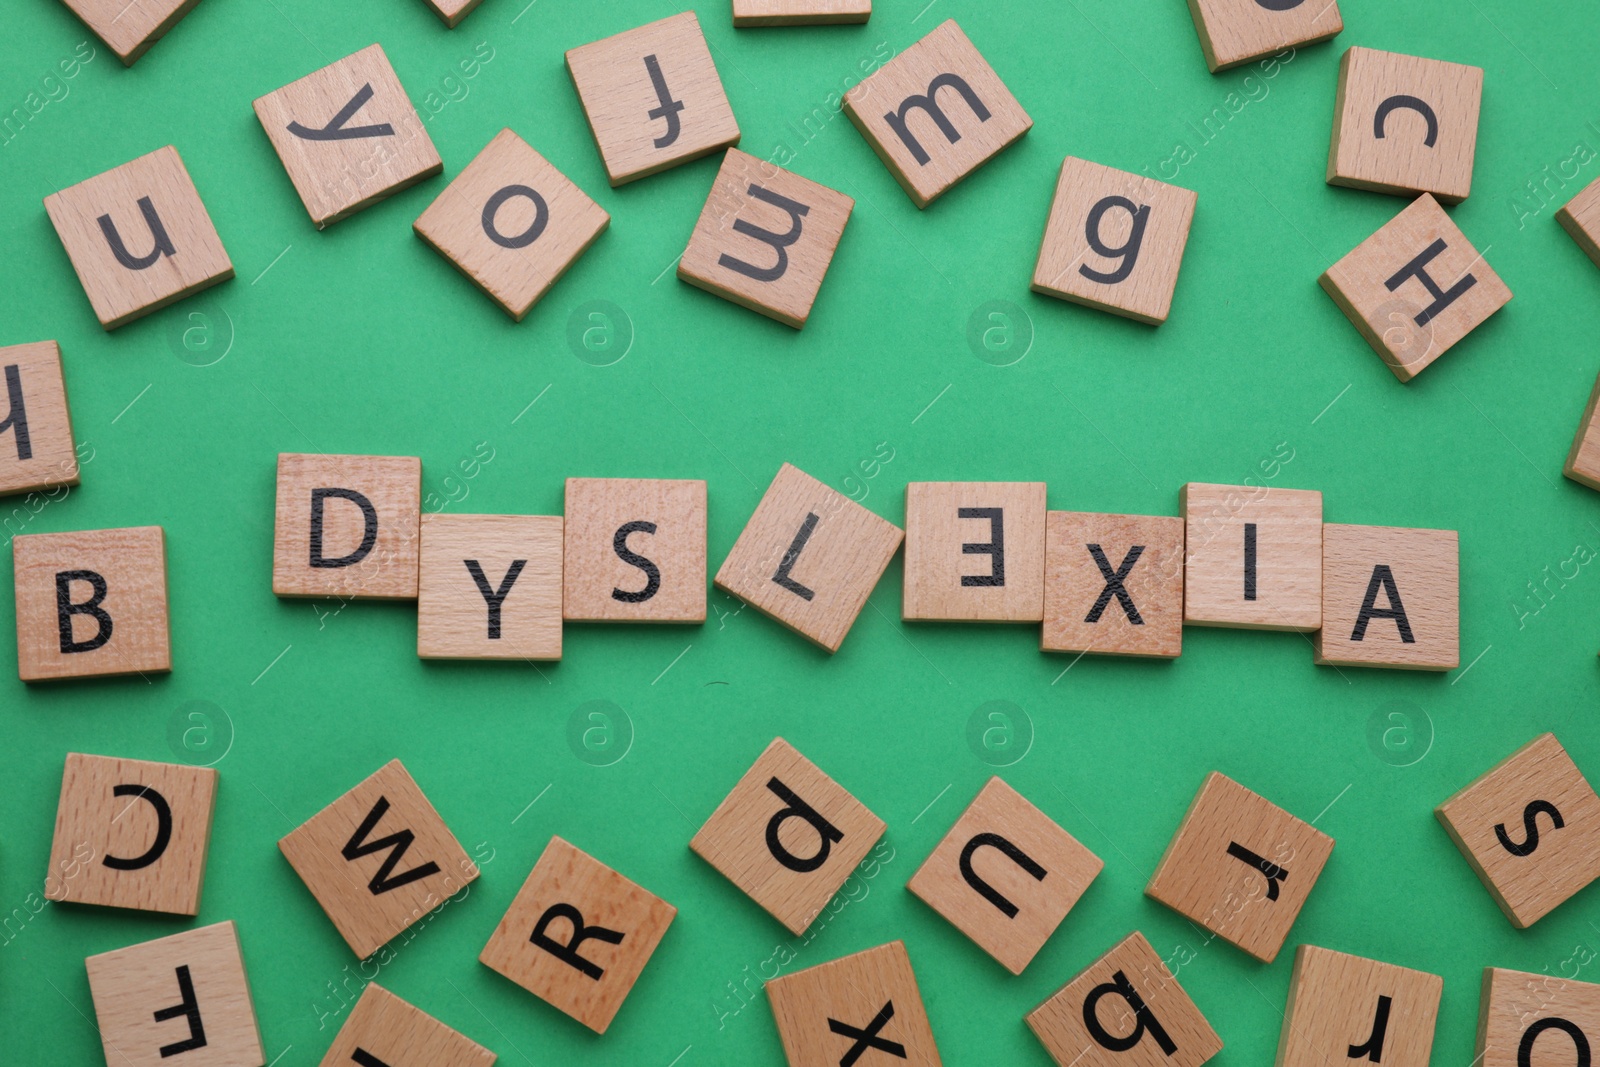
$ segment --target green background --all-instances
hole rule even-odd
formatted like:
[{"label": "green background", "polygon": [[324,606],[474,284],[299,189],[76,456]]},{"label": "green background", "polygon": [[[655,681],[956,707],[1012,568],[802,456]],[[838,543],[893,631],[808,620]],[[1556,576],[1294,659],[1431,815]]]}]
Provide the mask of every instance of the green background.
[{"label": "green background", "polygon": [[[70,82],[44,82],[88,34],[61,4],[13,0],[0,46],[0,115],[55,93],[0,149],[0,344],[59,339],[83,463],[82,488],[37,510],[13,497],[7,534],[157,524],[167,529],[174,657],[171,676],[24,687],[1,641],[0,1030],[9,1063],[99,1063],[82,957],[222,919],[237,920],[269,1061],[317,1064],[363,972],[276,848],[276,840],[388,759],[402,758],[484,873],[397,951],[380,982],[518,1064],[778,1064],[782,1053],[755,975],[784,944],[801,967],[903,937],[947,1063],[1047,1064],[1021,1015],[1133,928],[1147,934],[1227,1043],[1218,1065],[1268,1063],[1276,1043],[1296,943],[1315,943],[1444,975],[1435,1063],[1470,1062],[1483,965],[1600,978],[1600,889],[1592,886],[1528,932],[1510,927],[1433,818],[1432,807],[1537,733],[1553,729],[1591,777],[1598,776],[1596,498],[1559,472],[1597,366],[1600,275],[1552,220],[1555,207],[1600,173],[1600,84],[1593,5],[1517,0],[1344,0],[1345,33],[1276,69],[1208,74],[1184,5],[883,0],[867,26],[734,32],[724,2],[698,10],[751,153],[795,152],[791,168],[858,200],[809,326],[799,334],[676,281],[672,274],[716,168],[708,159],[611,191],[561,59],[563,50],[677,11],[647,0],[489,0],[451,32],[418,0],[206,0],[130,71],[103,46]],[[1462,668],[1443,676],[1313,666],[1304,636],[1191,628],[1174,663],[1043,656],[1034,627],[902,625],[897,561],[835,657],[715,592],[701,628],[569,626],[560,665],[418,662],[412,605],[281,601],[270,593],[274,457],[280,451],[420,455],[433,505],[455,512],[559,513],[566,475],[696,477],[710,482],[712,566],[722,559],[781,461],[789,461],[900,523],[907,480],[1045,479],[1053,508],[1173,514],[1183,481],[1254,482],[1323,490],[1327,520],[1460,530]],[[1338,56],[1356,44],[1482,65],[1486,74],[1474,193],[1451,213],[1517,298],[1410,386],[1398,383],[1314,282],[1320,272],[1400,210],[1403,200],[1323,184]],[[38,903],[65,752],[216,763],[222,775],[202,911],[196,920]],[[822,931],[802,945],[688,850],[687,840],[764,745],[781,733],[889,823],[884,847]],[[477,963],[476,955],[549,837],[557,832],[677,905],[680,914],[609,1033],[599,1039]],[[180,150],[239,272],[234,281],[107,335],[99,329],[41,206],[43,196],[171,142]],[[1230,774],[1337,838],[1335,854],[1277,962],[1263,967],[1140,893],[1203,774]],[[1106,861],[1105,871],[1022,977],[1012,978],[902,887],[983,781],[1000,773]],[[250,100],[375,41],[382,42],[444,159],[446,174],[317,233],[251,112]],[[1200,196],[1170,322],[1156,329],[1030,294],[1027,287],[1057,170],[1065,153],[1152,174],[1180,142],[1194,155],[1175,180]],[[500,128],[510,125],[609,210],[613,227],[519,326],[411,233],[410,222]],[[1034,118],[1033,132],[926,211],[917,211],[833,103],[863,62],[903,48],[954,16]],[[616,305],[598,353],[569,342],[569,319],[597,299]],[[995,299],[1013,303],[991,345],[968,343],[968,318]],[[1011,732],[969,745],[969,719],[1003,700]],[[458,66],[482,44],[494,57],[466,79]],[[609,737],[588,702],[611,702]]]}]

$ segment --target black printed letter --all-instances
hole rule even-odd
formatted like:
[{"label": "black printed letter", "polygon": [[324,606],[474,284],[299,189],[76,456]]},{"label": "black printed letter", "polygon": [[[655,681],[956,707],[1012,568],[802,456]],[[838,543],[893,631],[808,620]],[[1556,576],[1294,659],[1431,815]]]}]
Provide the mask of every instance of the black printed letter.
[{"label": "black printed letter", "polygon": [[97,222],[115,257],[120,264],[130,270],[142,270],[152,265],[163,255],[176,255],[175,250],[149,197],[141,197],[137,203],[154,240],[154,246],[149,253],[141,257],[133,257],[128,251],[109,214],[99,215]]},{"label": "black printed letter", "polygon": [[[59,645],[61,653],[68,654],[92,651],[102,647],[110,640],[113,632],[113,620],[101,606],[108,593],[107,583],[103,576],[91,570],[60,571],[56,575],[56,595],[58,616]],[[87,640],[80,642],[73,639],[72,619],[73,615],[86,615],[95,619],[98,625],[97,632]],[[89,583],[93,591],[89,600],[79,604],[71,603],[70,586],[75,580]]]},{"label": "black printed letter", "polygon": [[[377,513],[369,499],[357,491],[341,488],[319,488],[311,490],[309,565],[313,568],[340,568],[353,565],[365,559],[375,545],[378,529]],[[361,509],[364,519],[363,541],[355,551],[345,556],[330,559],[323,556],[324,503],[327,498],[347,499]]]},{"label": "black printed letter", "polygon": [[814,513],[808,513],[800,528],[781,560],[772,580],[776,583],[808,601],[813,599],[814,591],[790,577],[800,555],[819,523],[819,517]]},{"label": "black printed letter", "polygon": [[1393,292],[1409,278],[1415,278],[1434,298],[1433,302],[1413,318],[1418,326],[1425,325],[1476,284],[1476,277],[1469,273],[1462,276],[1448,291],[1442,290],[1426,270],[1427,264],[1448,248],[1444,239],[1436,239],[1429,247],[1415,257],[1385,282],[1386,289]]},{"label": "black printed letter", "polygon": [[315,141],[329,141],[394,136],[394,128],[386,123],[364,126],[348,127],[344,125],[374,96],[372,87],[369,83],[363,85],[350,100],[323,128],[309,128],[293,120],[286,128],[298,138]]},{"label": "black printed letter", "polygon": [[202,1019],[188,965],[175,967],[176,977],[182,999],[179,1004],[153,1012],[154,1021],[161,1022],[180,1017],[186,1018],[190,1029],[190,1038],[160,1047],[159,1052],[161,1059],[208,1046]]},{"label": "black printed letter", "polygon": [[1518,1051],[1518,1067],[1533,1067],[1532,1054],[1536,1040],[1545,1030],[1558,1030],[1571,1037],[1576,1053],[1575,1067],[1591,1067],[1591,1048],[1584,1031],[1567,1019],[1556,1017],[1547,1017],[1534,1022],[1523,1034]]},{"label": "black printed letter", "polygon": [[32,458],[31,444],[24,397],[21,385],[19,368],[16,364],[4,367],[4,374],[8,399],[8,413],[4,421],[0,421],[0,435],[10,429],[14,434],[18,461],[25,461]]},{"label": "black printed letter", "polygon": [[518,559],[511,562],[507,572],[496,589],[490,585],[478,560],[463,560],[464,564],[469,571],[487,604],[487,640],[498,640],[501,636],[501,607],[527,561]]},{"label": "black printed letter", "polygon": [[996,833],[980,833],[969,840],[962,850],[958,865],[961,875],[970,886],[991,903],[1008,918],[1014,918],[1018,912],[1018,907],[977,875],[972,866],[971,860],[977,850],[984,847],[992,847],[1010,859],[1026,873],[1037,881],[1042,881],[1047,873],[1045,869],[1010,841]]},{"label": "black printed letter", "polygon": [[[1100,272],[1083,263],[1079,268],[1080,273],[1088,279],[1106,284],[1118,284],[1130,275],[1138,259],[1150,211],[1149,205],[1137,205],[1127,198],[1113,195],[1103,198],[1092,207],[1086,220],[1086,238],[1092,249],[1101,256],[1108,259],[1122,258],[1122,262],[1112,272]],[[1126,239],[1120,247],[1112,248],[1106,245],[1101,237],[1100,230],[1104,215],[1113,208],[1121,208],[1131,215],[1131,229]]]},{"label": "black printed letter", "polygon": [[652,560],[631,551],[627,546],[627,538],[635,531],[654,535],[658,529],[655,523],[639,520],[626,523],[619,527],[614,536],[613,545],[616,555],[624,562],[643,571],[647,580],[644,589],[636,592],[625,591],[615,587],[611,594],[614,600],[625,603],[640,603],[650,600],[658,593],[661,583],[660,570]]},{"label": "black printed letter", "polygon": [[119,858],[108,854],[103,857],[103,865],[114,870],[138,870],[149,866],[157,861],[165,852],[170,842],[173,827],[171,809],[163,795],[151,787],[129,784],[119,784],[112,789],[113,795],[119,797],[135,797],[147,801],[156,814],[157,828],[154,840],[145,853],[134,858]]},{"label": "black printed letter", "polygon": [[1354,1059],[1366,1058],[1375,1063],[1380,1063],[1390,1016],[1392,1000],[1389,996],[1379,995],[1372,1033],[1363,1045],[1350,1045],[1347,1058]]},{"label": "black printed letter", "polygon": [[[1375,566],[1356,622],[1351,635],[1351,641],[1363,641],[1371,619],[1394,619],[1402,643],[1414,643],[1415,639],[1395,581],[1389,566],[1380,564]],[[1385,594],[1390,607],[1378,608],[1375,603],[1377,594],[1381,589]]]},{"label": "black printed letter", "polygon": [[[596,982],[604,975],[604,969],[583,958],[579,952],[582,943],[591,939],[614,945],[622,944],[625,935],[621,932],[598,926],[586,926],[578,909],[570,904],[558,903],[548,908],[535,923],[529,942],[548,952]],[[564,918],[572,924],[573,932],[569,941],[564,944],[554,940],[545,933],[556,918]]]},{"label": "black printed letter", "polygon": [[667,131],[661,136],[654,139],[654,146],[658,148],[668,147],[676,141],[680,132],[680,121],[677,114],[685,109],[683,102],[672,99],[656,56],[652,54],[644,57],[644,62],[661,106],[647,112],[647,117],[654,119],[664,119],[667,124]]},{"label": "black printed letter", "polygon": [[1106,583],[1084,621],[1089,624],[1098,622],[1114,595],[1131,625],[1144,625],[1143,620],[1124,584],[1128,575],[1141,556],[1145,546],[1139,545],[1131,546],[1117,570],[1112,569],[1099,544],[1086,545]]},{"label": "black printed letter", "polygon": [[366,839],[389,809],[389,803],[385,797],[380,796],[368,815],[342,849],[341,854],[348,862],[384,850],[389,850],[368,884],[371,894],[376,896],[439,872],[440,868],[432,860],[391,878],[391,874],[414,842],[415,836],[411,830],[405,829],[370,842]]},{"label": "black printed letter", "polygon": [[917,139],[909,130],[907,121],[910,112],[919,108],[927,114],[951,144],[957,143],[962,137],[936,102],[936,94],[942,88],[953,88],[962,96],[980,122],[987,122],[991,116],[989,110],[964,79],[952,73],[943,73],[933,79],[926,94],[907,97],[897,111],[886,113],[884,119],[906,147],[919,165],[926,165],[930,158]]},{"label": "black printed letter", "polygon": [[1286,880],[1289,874],[1287,870],[1267,860],[1248,849],[1234,842],[1229,843],[1227,854],[1258,870],[1266,877],[1268,886],[1266,894],[1266,900],[1273,901],[1279,899],[1280,882]]},{"label": "black printed letter", "polygon": [[1399,109],[1409,109],[1417,112],[1424,118],[1427,128],[1424,144],[1432,148],[1436,143],[1438,131],[1438,122],[1435,113],[1427,103],[1415,97],[1401,94],[1389,97],[1380,103],[1375,113],[1374,124],[1374,138],[1385,139],[1385,120],[1390,113]]},{"label": "black printed letter", "polygon": [[[801,873],[809,873],[822,867],[828,859],[832,844],[843,840],[845,835],[774,776],[767,784],[767,789],[777,795],[787,805],[772,816],[767,824],[765,838],[769,851],[780,864],[789,869]],[[797,857],[781,843],[779,832],[784,822],[791,818],[799,818],[812,826],[819,834],[819,847],[812,857]]]},{"label": "black printed letter", "polygon": [[[524,185],[513,184],[503,187],[493,194],[486,203],[481,216],[481,224],[486,235],[499,246],[510,249],[520,249],[532,244],[544,231],[548,222],[548,208],[544,199],[536,190]],[[526,230],[519,234],[508,236],[499,231],[496,225],[496,216],[503,203],[515,197],[523,197],[532,202],[534,209],[534,218]]]},{"label": "black printed letter", "polygon": [[1537,816],[1542,813],[1549,817],[1555,830],[1564,828],[1564,820],[1559,810],[1550,802],[1543,800],[1535,800],[1526,805],[1523,814],[1523,819],[1525,830],[1525,839],[1522,843],[1512,842],[1503,823],[1495,825],[1496,837],[1503,848],[1514,856],[1525,857],[1536,851],[1540,843],[1540,835],[1537,823]]},{"label": "black printed letter", "polygon": [[987,575],[961,575],[960,584],[964,587],[1005,586],[1004,512],[1002,508],[963,507],[958,509],[958,517],[962,519],[988,519],[990,527],[990,541],[978,543],[963,543],[962,554],[991,555],[991,573]]},{"label": "black printed letter", "polygon": [[763,242],[771,246],[776,253],[776,262],[772,268],[758,268],[724,253],[719,258],[718,265],[761,282],[774,282],[785,274],[788,266],[787,248],[798,240],[802,231],[802,218],[809,214],[809,207],[752,183],[748,188],[749,195],[788,213],[792,225],[786,233],[780,234],[751,224],[742,219],[735,219],[732,228],[735,232]]},{"label": "black printed letter", "polygon": [[[1101,984],[1090,991],[1083,1005],[1083,1019],[1090,1034],[1102,1047],[1114,1052],[1124,1052],[1136,1046],[1147,1031],[1166,1055],[1174,1055],[1177,1047],[1127,978],[1124,972],[1119,970],[1114,974],[1109,982]],[[1099,1001],[1107,995],[1120,996],[1134,1012],[1135,1026],[1126,1037],[1114,1037],[1101,1024],[1097,1011]]]},{"label": "black printed letter", "polygon": [[1245,523],[1244,528],[1244,600],[1254,602],[1257,598],[1257,523]]}]

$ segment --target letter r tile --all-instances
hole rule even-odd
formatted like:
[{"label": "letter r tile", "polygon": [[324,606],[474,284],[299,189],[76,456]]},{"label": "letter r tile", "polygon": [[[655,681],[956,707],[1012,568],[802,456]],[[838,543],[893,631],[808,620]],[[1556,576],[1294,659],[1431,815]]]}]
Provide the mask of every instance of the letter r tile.
[{"label": "letter r tile", "polygon": [[418,594],[421,480],[421,459],[410,457],[284,454],[278,456],[273,574],[273,593],[285,597],[335,597],[347,599],[416,599]]},{"label": "letter r tile", "polygon": [[1428,1067],[1443,985],[1439,976],[1375,960],[1303,944],[1296,953],[1275,1067],[1325,1067],[1329,1064],[1381,1063],[1384,1067]]}]

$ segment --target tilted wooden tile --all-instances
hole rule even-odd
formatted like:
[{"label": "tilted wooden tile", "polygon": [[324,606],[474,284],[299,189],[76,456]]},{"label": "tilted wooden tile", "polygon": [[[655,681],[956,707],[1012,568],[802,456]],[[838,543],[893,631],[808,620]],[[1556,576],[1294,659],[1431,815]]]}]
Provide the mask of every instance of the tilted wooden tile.
[{"label": "tilted wooden tile", "polygon": [[1046,491],[1044,482],[913,482],[906,485],[906,522],[902,618],[908,620],[1033,622],[1043,619]]},{"label": "tilted wooden tile", "polygon": [[17,535],[13,541],[19,676],[24,681],[167,672],[172,669],[163,529],[154,526],[106,530]]},{"label": "tilted wooden tile", "polygon": [[871,12],[871,0],[732,0],[734,27],[747,27],[863,23],[869,20]]},{"label": "tilted wooden tile", "polygon": [[1180,491],[1180,512],[1185,522],[1184,618],[1185,624],[1311,632],[1321,627],[1323,548],[1321,491],[1189,483]]},{"label": "tilted wooden tile", "polygon": [[235,270],[177,150],[169,145],[46,197],[44,206],[102,327],[108,331],[234,276]]},{"label": "tilted wooden tile", "polygon": [[597,1033],[605,1033],[676,915],[676,908],[557,836],[552,838],[480,955],[479,961]]},{"label": "tilted wooden tile", "polygon": [[1557,212],[1555,217],[1560,224],[1596,265],[1600,265],[1600,179],[1596,179],[1584,188]]},{"label": "tilted wooden tile", "polygon": [[481,0],[425,0],[432,11],[450,28],[454,28],[470,13],[477,7]]},{"label": "tilted wooden tile", "polygon": [[352,950],[361,958],[367,957],[479,876],[479,872],[399,759],[392,760],[279,841],[279,847]]},{"label": "tilted wooden tile", "polygon": [[1600,877],[1600,798],[1554,735],[1546,733],[1533,740],[1437,807],[1437,817],[1511,923],[1519,929],[1530,926]]},{"label": "tilted wooden tile", "polygon": [[1482,980],[1476,1057],[1473,1062],[1478,1067],[1570,1067],[1591,1062],[1600,1045],[1600,984],[1576,981],[1547,973],[1535,974],[1487,966]]},{"label": "tilted wooden tile", "polygon": [[768,981],[765,987],[789,1067],[834,1067],[838,1064],[903,1062],[910,1067],[940,1067],[941,1061],[904,943],[898,940]]},{"label": "tilted wooden tile", "polygon": [[702,480],[567,478],[565,485],[564,617],[570,620],[631,622],[702,623],[706,620],[707,588],[707,486]]},{"label": "tilted wooden tile", "polygon": [[740,132],[695,12],[687,11],[566,52],[566,62],[613,187],[651,175],[740,142]]},{"label": "tilted wooden tile", "polygon": [[126,65],[130,66],[195,7],[199,0],[62,0]]},{"label": "tilted wooden tile", "polygon": [[1062,165],[1033,276],[1031,290],[1151,324],[1159,324],[1167,319],[1197,201],[1194,191],[1069,156]]},{"label": "tilted wooden tile", "polygon": [[1431,196],[1424,194],[1323,274],[1318,282],[1400,381],[1407,383],[1510,300],[1512,293]]},{"label": "tilted wooden tile", "polygon": [[954,20],[948,20],[845,93],[843,110],[918,207],[922,209],[1031,129],[1032,120]]},{"label": "tilted wooden tile", "polygon": [[1428,1067],[1444,980],[1433,974],[1304,944],[1296,952],[1275,1067],[1324,1067],[1333,1062],[1368,1061],[1394,1067]]},{"label": "tilted wooden tile", "polygon": [[1600,490],[1600,378],[1597,378],[1580,421],[1563,468],[1563,475],[1590,488]]},{"label": "tilted wooden tile", "polygon": [[317,229],[321,229],[443,170],[442,161],[381,46],[375,43],[253,101],[254,110]]},{"label": "tilted wooden tile", "polygon": [[1103,861],[1001,779],[995,776],[986,784],[906,886],[1015,975],[1020,975],[1103,868]]},{"label": "tilted wooden tile", "polygon": [[1316,663],[1342,666],[1363,666],[1442,671],[1459,667],[1459,551],[1457,531],[1328,524],[1323,529],[1323,592],[1322,629],[1312,638]]},{"label": "tilted wooden tile", "polygon": [[886,825],[851,794],[779,737],[770,744],[689,842],[692,849],[795,934],[803,934],[882,835]]},{"label": "tilted wooden tile", "polygon": [[1196,1067],[1220,1052],[1223,1043],[1143,934],[1135,931],[1025,1016],[1025,1020],[1056,1063],[1062,1067]]},{"label": "tilted wooden tile", "polygon": [[1051,511],[1047,519],[1044,608],[1041,649],[1045,651],[1173,658],[1181,654],[1184,617],[1185,525],[1183,518]]},{"label": "tilted wooden tile", "polygon": [[320,1063],[320,1067],[348,1067],[353,1063],[363,1067],[493,1067],[497,1055],[377,984],[369,982]]},{"label": "tilted wooden tile", "polygon": [[1266,963],[1274,960],[1334,848],[1333,839],[1220,773],[1212,771],[1203,783],[1145,889],[1146,894]]},{"label": "tilted wooden tile", "polygon": [[797,329],[806,323],[854,205],[854,199],[751,155],[729,148],[676,271],[681,280]]},{"label": "tilted wooden tile", "polygon": [[716,575],[714,584],[831,652],[836,652],[902,541],[902,530],[786,462],[777,474]]},{"label": "tilted wooden tile", "polygon": [[0,420],[0,495],[79,484],[79,469],[66,394],[59,346],[53,340],[5,347],[0,347],[0,403],[4,403],[4,418]]},{"label": "tilted wooden tile", "polygon": [[1327,40],[1340,33],[1344,25],[1336,0],[1189,0],[1189,6],[1209,70],[1214,73],[1275,53]]},{"label": "tilted wooden tile", "polygon": [[425,659],[560,660],[562,652],[563,521],[560,516],[529,516],[424,514],[421,518],[418,611],[418,656]]},{"label": "tilted wooden tile", "polygon": [[85,965],[107,1064],[117,1067],[166,1067],[170,1064],[204,1065],[208,1067],[262,1067],[266,1063],[235,924],[226,921],[88,957]]},{"label": "tilted wooden tile", "polygon": [[353,456],[282,453],[277,460],[273,593],[288,597],[336,596],[353,599],[415,599],[418,594],[419,529],[421,486],[421,460],[413,457]]}]

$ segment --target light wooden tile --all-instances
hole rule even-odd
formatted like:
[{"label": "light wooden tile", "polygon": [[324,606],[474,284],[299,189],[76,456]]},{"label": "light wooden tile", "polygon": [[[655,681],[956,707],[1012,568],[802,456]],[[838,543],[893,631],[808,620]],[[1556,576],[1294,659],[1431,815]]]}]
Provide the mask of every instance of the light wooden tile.
[{"label": "light wooden tile", "polygon": [[553,836],[479,957],[481,962],[595,1032],[605,1033],[676,915],[676,908],[562,839]]},{"label": "light wooden tile", "polygon": [[913,482],[906,485],[906,524],[902,618],[908,620],[1035,622],[1043,619],[1046,491],[1044,482]]},{"label": "light wooden tile", "polygon": [[838,649],[904,537],[900,528],[785,462],[715,576],[715,584],[831,652]]},{"label": "light wooden tile", "polygon": [[688,11],[567,51],[566,62],[613,188],[739,143],[740,132],[695,12]]},{"label": "light wooden tile", "polygon": [[1135,931],[1025,1016],[1025,1020],[1059,1067],[1198,1067],[1220,1052],[1223,1043],[1144,936]]},{"label": "light wooden tile", "polygon": [[940,1067],[941,1061],[904,943],[898,940],[768,981],[765,987],[789,1067],[834,1067],[838,1064],[875,1065],[901,1061],[909,1067]]},{"label": "light wooden tile", "polygon": [[1457,531],[1327,524],[1323,530],[1323,628],[1312,638],[1316,664],[1444,671],[1459,666],[1459,551]]},{"label": "light wooden tile", "polygon": [[321,229],[443,170],[442,161],[381,46],[375,43],[253,101],[254,110],[317,229]]},{"label": "light wooden tile", "polygon": [[1334,848],[1333,839],[1220,773],[1211,772],[1202,785],[1145,889],[1146,894],[1266,963],[1274,960]]},{"label": "light wooden tile", "polygon": [[279,841],[280,850],[317,900],[347,944],[364,959],[478,877],[479,871],[398,758],[385,765]]},{"label": "light wooden tile", "polygon": [[1580,421],[1563,468],[1563,475],[1590,488],[1600,490],[1600,378],[1597,378]]},{"label": "light wooden tile", "polygon": [[277,469],[273,590],[280,597],[336,596],[353,599],[415,599],[418,594],[419,526],[421,487],[421,459],[409,457],[279,454]]},{"label": "light wooden tile", "polygon": [[806,323],[854,205],[852,198],[731,147],[727,152],[676,272],[680,279],[799,330]]},{"label": "light wooden tile", "polygon": [[871,0],[732,0],[734,27],[750,27],[863,23],[869,20],[871,12]]},{"label": "light wooden tile", "polygon": [[163,530],[159,526],[18,536],[13,538],[19,677],[24,681],[167,672],[172,668]]},{"label": "light wooden tile", "polygon": [[1185,525],[1183,518],[1051,511],[1047,520],[1042,651],[1174,658],[1181,654],[1184,617]]},{"label": "light wooden tile", "polygon": [[481,0],[425,0],[431,10],[450,28],[454,28],[470,13],[477,7]]},{"label": "light wooden tile", "polygon": [[497,1055],[375,983],[369,982],[320,1063],[320,1067],[348,1067],[353,1063],[365,1067],[493,1067]]},{"label": "light wooden tile", "polygon": [[908,888],[1014,974],[1020,975],[1103,868],[1104,862],[999,777],[989,781],[910,880]]},{"label": "light wooden tile", "polygon": [[1600,265],[1600,178],[1585,187],[1556,213],[1556,219],[1596,265]]},{"label": "light wooden tile", "polygon": [[5,415],[0,420],[0,495],[26,492],[79,483],[79,469],[64,381],[59,347],[54,340],[0,348],[0,401]]},{"label": "light wooden tile", "polygon": [[1327,40],[1340,33],[1344,25],[1336,0],[1269,0],[1270,6],[1260,0],[1189,0],[1189,6],[1208,67],[1214,73],[1276,53]]},{"label": "light wooden tile", "polygon": [[1475,1064],[1479,1067],[1569,1067],[1591,1062],[1600,1048],[1600,984],[1572,980],[1547,973],[1537,974],[1487,967],[1483,974]]},{"label": "light wooden tile", "polygon": [[1600,798],[1554,735],[1546,733],[1533,740],[1437,807],[1437,817],[1511,923],[1520,930],[1530,926],[1600,877]]},{"label": "light wooden tile", "polygon": [[94,1008],[107,1063],[116,1067],[167,1067],[172,1064],[205,1065],[209,1067],[262,1067],[266,1063],[234,922],[226,921],[88,957],[85,962]]},{"label": "light wooden tile", "polygon": [[234,276],[235,270],[177,150],[169,145],[46,197],[44,206],[101,325],[108,331]]},{"label": "light wooden tile", "polygon": [[702,480],[567,478],[565,485],[564,617],[570,620],[633,622],[701,623],[706,620],[707,588],[707,486]]},{"label": "light wooden tile", "polygon": [[562,652],[563,520],[560,516],[529,516],[425,514],[421,518],[418,611],[418,657],[428,659],[560,660]]},{"label": "light wooden tile", "polygon": [[781,738],[772,742],[692,838],[690,847],[796,935],[807,929],[884,832],[885,824],[846,790]]},{"label": "light wooden tile", "polygon": [[1180,492],[1180,512],[1185,522],[1184,612],[1185,624],[1310,632],[1321,627],[1323,548],[1321,491],[1189,483]]},{"label": "light wooden tile", "polygon": [[1428,1067],[1444,980],[1432,974],[1304,944],[1296,952],[1275,1067],[1326,1067],[1331,1063],[1362,1062],[1382,1063],[1386,1067]]},{"label": "light wooden tile", "polygon": [[126,65],[130,66],[195,7],[199,0],[62,0]]}]

